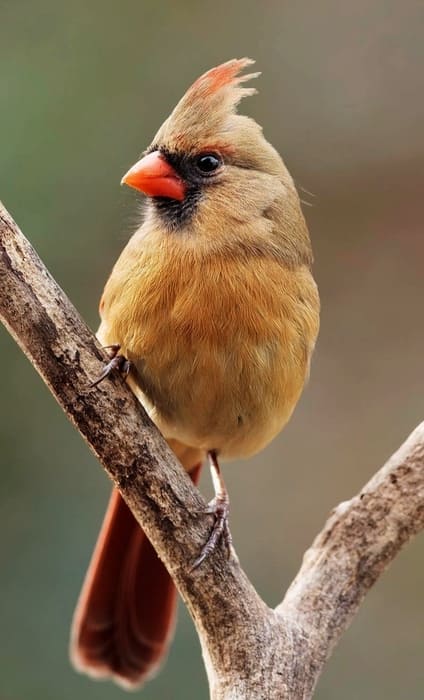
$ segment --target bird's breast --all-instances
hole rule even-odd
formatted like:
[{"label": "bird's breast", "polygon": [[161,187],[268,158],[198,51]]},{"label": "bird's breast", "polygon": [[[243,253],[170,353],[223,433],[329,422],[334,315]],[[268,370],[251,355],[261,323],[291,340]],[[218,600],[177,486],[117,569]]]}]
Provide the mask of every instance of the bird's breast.
[{"label": "bird's breast", "polygon": [[176,438],[193,447],[219,450],[223,457],[237,457],[254,453],[274,437],[288,419],[298,399],[308,372],[310,357],[318,330],[318,298],[315,284],[307,267],[288,270],[275,259],[218,257],[200,260],[193,255],[167,255],[166,247],[154,255],[141,254],[130,242],[116,265],[106,286],[101,305],[102,313],[101,338],[104,343],[119,343],[127,357],[135,363],[140,377],[140,386],[136,389],[147,402],[150,414],[167,438]]}]

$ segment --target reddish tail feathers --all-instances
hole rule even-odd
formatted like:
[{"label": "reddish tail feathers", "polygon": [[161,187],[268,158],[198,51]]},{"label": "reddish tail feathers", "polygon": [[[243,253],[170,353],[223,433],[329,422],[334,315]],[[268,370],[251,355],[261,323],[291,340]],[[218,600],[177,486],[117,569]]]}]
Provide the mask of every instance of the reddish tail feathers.
[{"label": "reddish tail feathers", "polygon": [[[175,586],[152,546],[117,491],[113,489],[110,501],[74,615],[71,637],[71,659],[77,669],[97,678],[111,678],[121,685],[130,688],[140,684],[154,674],[167,652],[174,630],[177,598]],[[191,478],[196,484],[200,475],[200,464],[191,471]]]}]

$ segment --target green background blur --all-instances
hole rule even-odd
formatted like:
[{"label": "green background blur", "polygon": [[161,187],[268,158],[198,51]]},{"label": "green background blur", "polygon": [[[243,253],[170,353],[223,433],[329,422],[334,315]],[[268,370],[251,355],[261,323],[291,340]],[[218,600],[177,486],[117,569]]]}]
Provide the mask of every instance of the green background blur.
[{"label": "green background blur", "polygon": [[[423,417],[423,308],[424,276],[423,201],[424,122],[423,69],[424,4],[417,1],[301,2],[195,2],[0,0],[0,195],[53,274],[94,330],[98,324],[97,304],[107,274],[138,220],[136,195],[118,186],[121,176],[143,150],[186,87],[204,70],[229,58],[247,55],[257,59],[259,95],[243,102],[242,109],[263,124],[267,137],[282,153],[298,185],[314,194],[301,193],[314,245],[317,277],[322,297],[322,327],[309,385],[288,428],[265,452],[248,462],[231,464],[224,470],[232,499],[231,528],[242,563],[266,601],[277,604],[297,570],[304,551],[334,505],[354,494]],[[12,339],[0,328],[1,368],[0,449],[0,700],[116,700],[125,696],[120,689],[79,676],[69,667],[67,649],[70,619],[109,491],[107,479]],[[372,591],[328,665],[315,695],[318,700],[418,699],[424,697],[424,588],[423,539],[418,538],[400,556]],[[207,687],[197,639],[187,614],[182,609],[176,639],[165,670],[142,691],[144,699],[207,698]]]}]

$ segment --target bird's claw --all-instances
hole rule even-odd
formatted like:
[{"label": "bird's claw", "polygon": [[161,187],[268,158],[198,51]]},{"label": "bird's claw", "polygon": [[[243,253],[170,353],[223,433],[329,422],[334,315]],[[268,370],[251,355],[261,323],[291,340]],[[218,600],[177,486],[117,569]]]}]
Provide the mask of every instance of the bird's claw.
[{"label": "bird's claw", "polygon": [[232,551],[232,538],[229,526],[229,503],[228,498],[223,498],[217,495],[208,505],[206,513],[214,515],[214,523],[208,539],[202,548],[200,554],[191,566],[191,571],[197,569],[213,552],[222,538],[224,542],[227,550],[227,557],[230,558]]},{"label": "bird's claw", "polygon": [[109,362],[105,366],[99,377],[90,384],[91,389],[99,384],[113,372],[117,372],[125,379],[128,375],[131,369],[132,363],[123,354],[119,354],[120,346],[121,345],[116,344],[107,346],[103,349],[109,350],[111,358]]}]

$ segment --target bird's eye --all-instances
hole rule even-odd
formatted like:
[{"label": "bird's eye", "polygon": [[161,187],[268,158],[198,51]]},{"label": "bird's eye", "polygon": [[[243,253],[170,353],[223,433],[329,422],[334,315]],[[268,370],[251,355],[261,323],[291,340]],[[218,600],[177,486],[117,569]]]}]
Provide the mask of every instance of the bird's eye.
[{"label": "bird's eye", "polygon": [[208,154],[203,154],[197,157],[196,161],[196,165],[199,170],[204,174],[209,174],[215,171],[220,166],[222,161],[218,155],[212,153]]}]

